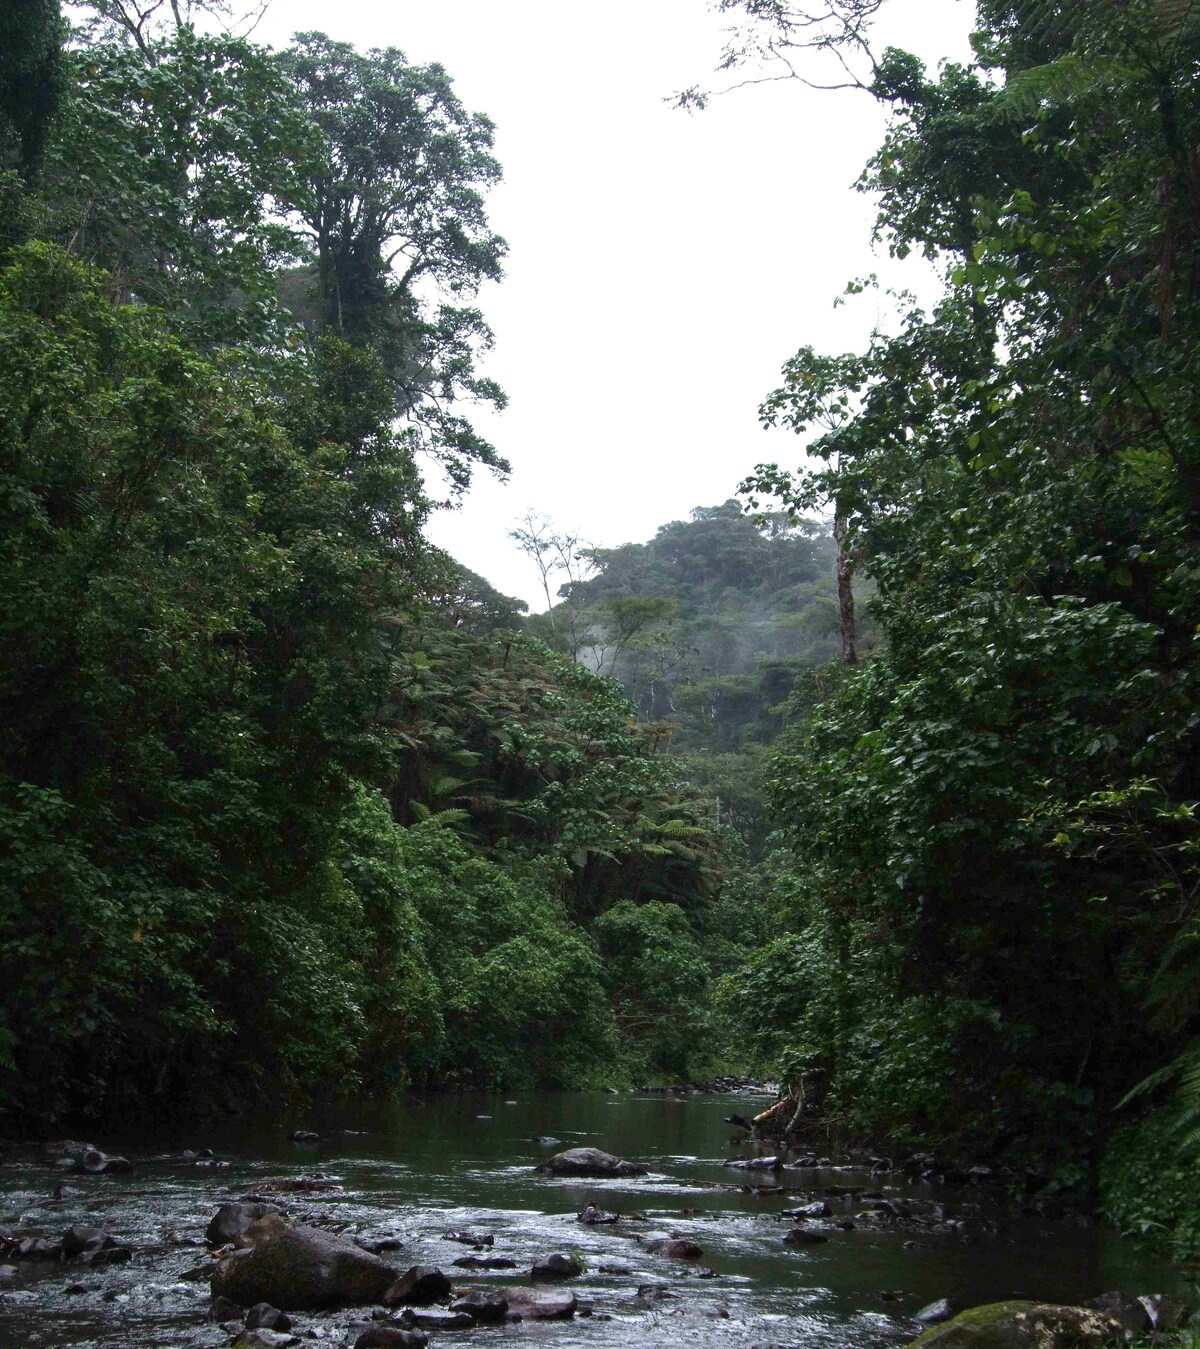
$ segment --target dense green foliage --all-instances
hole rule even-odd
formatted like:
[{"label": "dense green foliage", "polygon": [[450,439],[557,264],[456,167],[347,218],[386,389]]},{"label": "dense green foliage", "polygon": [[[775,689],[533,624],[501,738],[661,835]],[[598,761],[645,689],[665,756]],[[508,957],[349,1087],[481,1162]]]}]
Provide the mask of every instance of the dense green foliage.
[{"label": "dense green foliage", "polygon": [[[63,55],[45,41],[54,14],[31,4],[27,55],[67,74],[56,119],[13,128],[0,234],[0,651],[0,1107],[29,1120],[112,1117],[146,1109],[229,1109],[253,1100],[427,1084],[576,1084],[703,1068],[719,1035],[712,983],[736,961],[739,903],[721,899],[722,844],[704,803],[634,722],[619,687],[521,633],[520,607],[430,548],[420,533],[428,505],[417,457],[431,452],[464,488],[474,465],[503,466],[460,413],[465,401],[502,399],[473,364],[490,335],[470,298],[499,271],[504,245],[488,230],[481,192],[498,177],[488,121],[463,110],[444,72],[306,35],[281,55],[108,4]],[[711,1017],[714,1036],[697,1038],[694,1016]]]},{"label": "dense green foliage", "polygon": [[64,50],[54,5],[11,5],[0,67],[0,748],[0,1106],[24,1119],[66,1119],[423,1085],[582,1084],[704,1072],[728,1061],[739,1035],[803,1094],[801,1117],[849,1134],[996,1162],[1023,1188],[1098,1194],[1115,1221],[1197,1252],[1200,1223],[1186,1193],[1200,1140],[1200,695],[1196,646],[1200,629],[1200,287],[1200,17],[1173,0],[1109,0],[1068,11],[1046,0],[983,0],[974,65],[927,73],[905,52],[870,53],[869,22],[882,0],[840,0],[815,17],[783,1],[721,0],[749,21],[726,61],[824,56],[893,110],[887,139],[864,173],[887,248],[934,259],[945,291],[852,354],[796,353],[762,416],[806,436],[806,468],[761,467],[747,489],[769,506],[751,518],[730,502],[664,526],[649,543],[591,551],[529,519],[516,536],[543,574],[549,611],[536,617],[426,544],[422,455],[439,459],[456,491],[501,462],[462,411],[504,401],[477,364],[491,337],[476,300],[505,257],[483,202],[498,175],[489,120],[462,107],[444,70],[306,34],[279,55],[105,0]]},{"label": "dense green foliage", "polygon": [[[1037,1184],[1086,1187],[1128,1092],[1158,1064],[1157,1091],[1177,1081],[1183,1092],[1145,1127],[1129,1122],[1108,1154],[1106,1192],[1116,1219],[1139,1227],[1181,1219],[1147,1190],[1168,1135],[1179,1148],[1200,1091],[1193,1037],[1200,1005],[1196,642],[1200,615],[1200,427],[1196,407],[1199,23],[1190,7],[1149,0],[1066,8],[1035,0],[980,4],[976,67],[947,66],[932,80],[911,56],[892,50],[872,63],[867,82],[892,109],[891,129],[862,182],[879,197],[879,236],[897,256],[918,249],[944,266],[946,292],[931,312],[911,308],[895,333],[876,334],[866,352],[829,358],[805,347],[789,363],[762,416],[807,434],[816,465],[793,475],[764,465],[749,488],[801,511],[831,501],[847,521],[854,566],[873,580],[881,649],[790,724],[772,766],[771,797],[789,849],[776,910],[788,933],[757,959],[743,986],[764,1014],[763,1042],[818,1087],[825,1115],[859,1131],[1005,1162]],[[807,41],[799,10],[770,6],[773,40]],[[1194,1250],[1195,1219],[1176,1228],[1183,1250]]]}]

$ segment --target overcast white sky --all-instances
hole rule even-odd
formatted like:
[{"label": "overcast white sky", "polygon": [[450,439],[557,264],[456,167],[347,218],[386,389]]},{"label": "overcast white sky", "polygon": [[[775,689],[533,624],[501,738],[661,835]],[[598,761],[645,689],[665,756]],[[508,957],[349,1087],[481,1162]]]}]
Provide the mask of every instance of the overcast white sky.
[{"label": "overcast white sky", "polygon": [[[490,197],[491,220],[510,245],[505,281],[480,297],[497,342],[485,368],[511,398],[507,412],[477,422],[514,468],[507,485],[481,475],[461,510],[436,514],[428,535],[500,589],[537,604],[536,577],[506,535],[529,507],[604,547],[651,537],[659,525],[732,496],[740,479],[760,460],[798,461],[796,437],[760,429],[755,412],[786,358],[801,344],[839,350],[859,345],[879,312],[870,295],[835,311],[832,304],[848,279],[874,271],[912,289],[924,287],[919,261],[896,267],[870,250],[872,203],[852,186],[883,130],[882,112],[861,92],[812,92],[794,81],[742,89],[689,116],[662,101],[677,88],[707,82],[720,51],[724,21],[702,0],[611,0],[587,5],[567,0],[321,0],[276,0],[254,37],[280,47],[294,31],[313,28],[360,46],[399,46],[412,62],[442,62],[466,105],[493,118],[506,181]],[[880,39],[916,52],[928,62],[965,58],[974,7],[968,0],[890,0],[878,30]]]}]

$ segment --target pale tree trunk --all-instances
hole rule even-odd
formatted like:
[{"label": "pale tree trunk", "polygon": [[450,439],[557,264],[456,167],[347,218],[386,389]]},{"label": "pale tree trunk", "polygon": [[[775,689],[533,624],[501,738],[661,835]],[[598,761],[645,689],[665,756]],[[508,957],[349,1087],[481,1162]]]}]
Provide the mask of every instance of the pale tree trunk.
[{"label": "pale tree trunk", "polygon": [[846,665],[857,664],[857,655],[851,559],[846,547],[848,528],[847,518],[839,506],[835,511],[833,534],[837,547],[836,576],[842,660]]}]

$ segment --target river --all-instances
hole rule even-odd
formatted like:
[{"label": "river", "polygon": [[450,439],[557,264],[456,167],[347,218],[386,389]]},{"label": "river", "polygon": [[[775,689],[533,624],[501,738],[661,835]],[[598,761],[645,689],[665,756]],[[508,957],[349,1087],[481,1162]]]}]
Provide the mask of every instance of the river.
[{"label": "river", "polygon": [[[306,1178],[331,1187],[282,1197],[289,1213],[368,1238],[399,1237],[405,1246],[387,1258],[400,1266],[438,1264],[465,1288],[525,1281],[531,1259],[555,1251],[580,1253],[587,1271],[570,1285],[589,1314],[568,1322],[526,1323],[433,1335],[431,1342],[533,1343],[548,1349],[655,1346],[902,1346],[920,1329],[911,1314],[936,1299],[949,1296],[964,1306],[1011,1297],[1075,1302],[1114,1288],[1130,1292],[1185,1291],[1180,1274],[1096,1226],[1024,1216],[982,1187],[937,1188],[837,1166],[782,1172],[786,1195],[759,1195],[757,1187],[781,1183],[775,1174],[728,1168],[724,1162],[754,1154],[734,1144],[726,1115],[762,1109],[762,1097],[596,1093],[444,1095],[322,1116],[276,1118],[153,1141],[97,1137],[99,1146],[132,1158],[132,1175],[63,1176],[31,1152],[0,1164],[0,1233],[60,1235],[73,1222],[106,1229],[136,1250],[130,1263],[100,1269],[22,1261],[15,1278],[0,1284],[0,1349],[77,1346],[99,1349],[211,1349],[229,1343],[229,1332],[207,1321],[208,1285],[179,1277],[204,1262],[203,1228],[220,1202]],[[616,1181],[555,1181],[534,1168],[555,1147],[536,1141],[548,1135],[566,1146],[596,1146],[647,1165],[648,1177]],[[466,1251],[444,1234],[466,1228],[494,1233],[493,1253],[517,1260],[518,1270],[481,1274],[452,1266]],[[362,1312],[297,1314],[297,1331],[317,1343],[351,1344]],[[700,1268],[664,1259],[645,1250],[647,1239],[678,1232],[704,1247]],[[781,1243],[792,1224],[781,1210],[827,1202],[831,1215],[804,1223],[822,1242],[792,1248]],[[588,1200],[624,1216],[613,1226],[584,1226],[575,1215]],[[286,1136],[298,1126],[319,1132],[318,1144],[290,1144]],[[182,1161],[184,1148],[214,1150],[210,1161]]]}]

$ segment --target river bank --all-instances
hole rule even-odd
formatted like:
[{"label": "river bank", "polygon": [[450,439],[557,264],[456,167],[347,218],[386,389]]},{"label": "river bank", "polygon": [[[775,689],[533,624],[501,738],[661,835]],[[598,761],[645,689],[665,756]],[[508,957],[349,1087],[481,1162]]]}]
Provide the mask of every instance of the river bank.
[{"label": "river bank", "polygon": [[[208,1283],[185,1276],[208,1263],[206,1227],[220,1205],[253,1194],[282,1207],[290,1218],[372,1244],[401,1270],[420,1263],[440,1267],[464,1290],[526,1283],[534,1261],[553,1252],[579,1256],[585,1271],[569,1284],[584,1314],[568,1322],[448,1332],[443,1339],[535,1335],[551,1347],[585,1345],[606,1349],[645,1343],[827,1346],[904,1344],[922,1329],[913,1314],[943,1297],[964,1307],[1011,1297],[1075,1303],[1116,1288],[1132,1293],[1187,1291],[1184,1276],[1089,1223],[1055,1221],[1011,1208],[986,1185],[949,1187],[899,1176],[872,1176],[869,1167],[728,1165],[760,1161],[754,1149],[736,1145],[726,1115],[758,1113],[770,1098],[749,1096],[570,1093],[427,1098],[392,1109],[246,1122],[204,1135],[90,1140],[131,1160],[128,1174],[68,1174],[29,1149],[0,1163],[0,1234],[55,1237],[76,1224],[103,1229],[132,1253],[125,1262],[104,1266],[22,1259],[0,1289],[0,1346],[215,1349],[232,1338],[210,1315]],[[645,1165],[647,1175],[603,1180],[556,1179],[535,1169],[556,1148],[597,1146]],[[297,1333],[316,1341],[350,1345],[364,1313],[343,1311],[297,1315]],[[454,1264],[472,1252],[449,1237],[465,1230],[492,1236],[486,1255],[514,1262],[511,1268],[481,1269]],[[653,1249],[656,1239],[675,1236],[698,1245],[703,1256],[683,1262]],[[621,1217],[614,1224],[578,1221],[588,1203]]]}]

